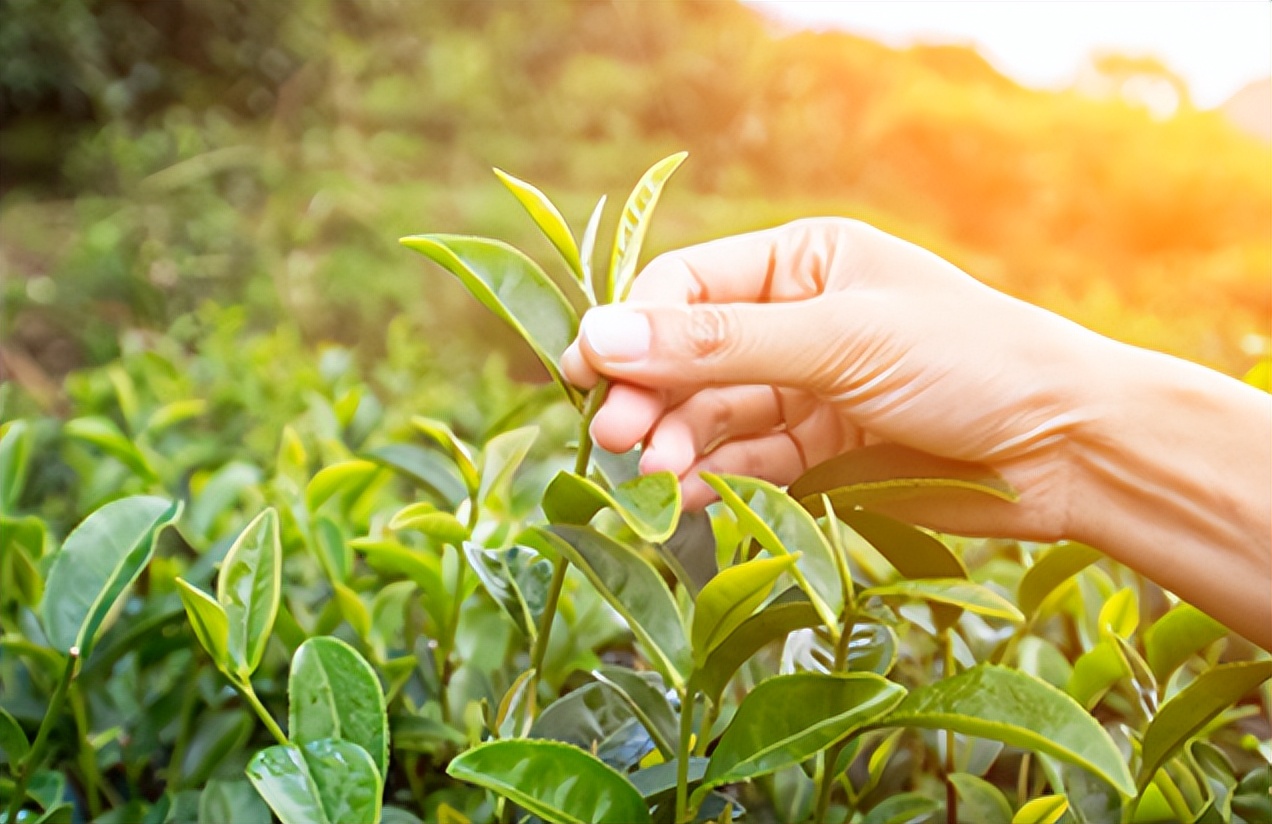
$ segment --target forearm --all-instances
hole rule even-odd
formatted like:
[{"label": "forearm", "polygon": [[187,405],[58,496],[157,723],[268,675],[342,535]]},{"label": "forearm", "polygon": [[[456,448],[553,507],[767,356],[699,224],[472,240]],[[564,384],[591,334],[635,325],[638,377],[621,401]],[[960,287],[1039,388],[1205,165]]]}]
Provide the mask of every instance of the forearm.
[{"label": "forearm", "polygon": [[1167,588],[1261,646],[1272,650],[1272,396],[1196,365],[1155,353],[1113,343],[1107,361],[1094,371],[1084,392],[1093,412],[1090,425],[1076,436],[1070,531],[1075,538],[1096,547]]}]

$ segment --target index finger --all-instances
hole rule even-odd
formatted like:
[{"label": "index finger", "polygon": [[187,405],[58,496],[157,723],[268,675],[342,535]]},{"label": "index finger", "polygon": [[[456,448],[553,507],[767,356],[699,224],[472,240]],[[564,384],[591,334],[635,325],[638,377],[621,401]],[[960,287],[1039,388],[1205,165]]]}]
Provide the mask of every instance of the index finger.
[{"label": "index finger", "polygon": [[834,236],[839,230],[838,222],[830,219],[807,219],[769,229],[723,238],[664,254],[649,263],[633,283],[629,300],[657,303],[759,303],[808,299],[822,293],[834,246]]}]

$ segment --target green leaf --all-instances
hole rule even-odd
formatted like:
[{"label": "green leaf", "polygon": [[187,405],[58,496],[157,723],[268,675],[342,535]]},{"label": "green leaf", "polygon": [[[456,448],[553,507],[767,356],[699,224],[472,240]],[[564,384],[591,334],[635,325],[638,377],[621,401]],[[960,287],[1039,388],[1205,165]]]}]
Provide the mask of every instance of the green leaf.
[{"label": "green leaf", "polygon": [[1022,805],[1016,812],[1012,820],[1014,824],[1056,824],[1068,809],[1068,800],[1062,795],[1049,795],[1035,798]]},{"label": "green leaf", "polygon": [[79,418],[69,421],[63,426],[63,436],[90,443],[118,460],[143,478],[154,480],[156,476],[146,460],[135,444],[108,418],[97,416]]},{"label": "green leaf", "polygon": [[702,783],[694,793],[695,801],[701,799],[710,789],[724,784],[753,779],[802,762],[818,752],[848,737],[866,725],[884,718],[902,699],[905,693],[903,688],[877,675],[865,673],[827,674],[805,672],[770,678],[754,688],[743,701],[715,748]]},{"label": "green leaf", "polygon": [[134,496],[109,503],[89,515],[66,539],[60,551],[53,555],[52,567],[48,574],[40,611],[49,642],[62,653],[78,646],[80,657],[87,660],[96,635],[117,601],[152,558],[159,530],[175,521],[181,512],[182,503],[151,496]]},{"label": "green leaf", "polygon": [[983,465],[944,458],[895,444],[878,444],[850,451],[813,467],[789,486],[789,494],[817,517],[825,513],[820,496],[826,494],[837,512],[850,512],[854,507],[880,503],[891,503],[913,499],[942,497],[969,492],[987,495],[1007,501],[1017,501],[1017,493],[993,470]]},{"label": "green leaf", "polygon": [[583,285],[590,302],[594,305],[597,303],[597,295],[602,289],[596,288],[596,279],[593,274],[593,261],[596,240],[607,197],[603,194],[599,199],[590,216],[581,241],[580,257],[583,271]]},{"label": "green leaf", "polygon": [[250,738],[256,721],[249,713],[241,709],[199,714],[197,725],[182,754],[176,786],[180,788],[199,786],[219,768],[231,754],[241,750]]},{"label": "green leaf", "polygon": [[1032,620],[1046,599],[1056,588],[1085,568],[1104,556],[1096,550],[1081,543],[1062,543],[1046,551],[1037,560],[1024,574],[1018,588],[1017,602],[1021,611]]},{"label": "green leaf", "polygon": [[228,643],[229,625],[225,611],[218,602],[186,581],[178,577],[174,580],[178,587],[178,591],[192,628],[198,640],[218,668],[228,672],[231,668],[228,655]]},{"label": "green leaf", "polygon": [[879,597],[900,597],[920,599],[954,606],[983,616],[1019,622],[1025,618],[1010,602],[987,587],[957,578],[938,578],[905,580],[863,590],[860,594],[860,598]]},{"label": "green leaf", "polygon": [[796,554],[749,561],[721,571],[704,586],[695,602],[691,636],[691,645],[696,668],[705,664],[709,655],[726,640],[731,633],[747,620],[768,595],[779,577],[800,557]]},{"label": "green leaf", "polygon": [[538,426],[526,426],[496,435],[485,444],[482,451],[481,472],[481,481],[477,500],[483,504],[492,498],[506,503],[509,497],[512,477],[524,461],[540,432]]},{"label": "green leaf", "polygon": [[457,277],[475,298],[514,329],[530,346],[553,378],[575,402],[579,394],[560,374],[558,360],[577,334],[578,322],[577,315],[560,290],[537,264],[512,246],[495,240],[457,235],[431,234],[405,237],[400,240],[403,245],[425,255]]},{"label": "green leaf", "polygon": [[333,598],[337,605],[340,613],[353,629],[359,638],[366,639],[370,634],[372,622],[370,612],[356,591],[344,584],[337,581],[332,583],[333,593]]},{"label": "green leaf", "polygon": [[208,402],[202,399],[186,399],[165,404],[156,410],[149,416],[144,429],[145,433],[152,436],[174,426],[202,415],[207,410]]},{"label": "green leaf", "polygon": [[198,824],[258,824],[269,819],[270,811],[248,781],[238,780],[230,781],[210,779],[199,796]]},{"label": "green leaf", "polygon": [[678,728],[678,716],[672,708],[659,681],[658,685],[651,683],[650,678],[658,679],[656,675],[645,675],[619,667],[610,666],[593,670],[592,675],[600,682],[614,689],[629,707],[650,735],[663,757],[669,761],[675,757]]},{"label": "green leaf", "polygon": [[1102,777],[1126,795],[1134,794],[1134,784],[1118,749],[1100,724],[1071,698],[1048,684],[1014,670],[990,665],[979,665],[955,676],[918,688],[884,721],[882,725],[948,730],[998,741],[1051,756],[1083,767]]},{"label": "green leaf", "polygon": [[1130,668],[1119,646],[1112,640],[1105,638],[1096,643],[1092,648],[1078,658],[1074,665],[1065,691],[1079,703],[1089,709],[1093,708],[1110,688],[1122,678],[1130,675]]},{"label": "green leaf", "polygon": [[1162,706],[1144,734],[1141,751],[1141,764],[1137,784],[1141,791],[1153,780],[1153,776],[1174,752],[1228,707],[1272,677],[1272,660],[1243,662],[1221,665],[1207,671]]},{"label": "green leaf", "polygon": [[294,743],[301,744],[328,739],[348,741],[358,745],[371,755],[380,776],[387,775],[389,734],[384,695],[375,672],[355,649],[335,637],[319,637],[306,640],[297,651],[292,661],[288,685],[289,697],[289,737]]},{"label": "green leaf", "polygon": [[776,486],[761,480],[737,476],[702,473],[701,478],[720,495],[722,501],[734,514],[743,530],[750,533],[766,550],[775,555],[786,555],[798,550],[803,553],[791,574],[809,596],[827,626],[837,626],[837,618],[842,608],[842,589],[833,550],[815,520],[791,498]]},{"label": "green leaf", "polygon": [[1136,592],[1132,587],[1124,587],[1106,598],[1100,610],[1097,622],[1100,633],[1127,638],[1137,629],[1139,619],[1139,607]]},{"label": "green leaf", "polygon": [[375,822],[379,820],[381,801],[380,793],[381,779],[369,754],[357,745],[346,741],[322,740],[299,746],[272,746],[257,753],[246,767],[247,776],[282,824],[343,824],[347,822]]},{"label": "green leaf", "polygon": [[699,668],[698,683],[703,692],[713,703],[718,704],[721,696],[729,681],[746,660],[768,644],[786,637],[791,631],[821,625],[821,619],[815,607],[799,588],[792,588],[778,596],[761,611],[749,617],[734,629],[723,643],[716,647]]},{"label": "green leaf", "polygon": [[480,475],[468,446],[443,422],[421,416],[412,416],[411,425],[419,432],[445,451],[454,462],[470,497],[476,495],[480,487]]},{"label": "green leaf", "polygon": [[363,553],[368,564],[380,573],[401,575],[415,583],[424,593],[423,606],[438,627],[444,626],[448,620],[448,609],[452,596],[444,580],[440,561],[435,555],[408,548],[398,543],[367,538],[353,539],[350,544],[354,549]]},{"label": "green leaf", "polygon": [[640,794],[626,778],[591,755],[571,745],[542,740],[504,740],[485,743],[460,754],[447,766],[447,773],[457,779],[481,786],[509,799],[532,814],[555,824],[639,824],[650,821],[649,813]]},{"label": "green leaf", "polygon": [[413,529],[441,543],[460,547],[469,537],[468,528],[451,513],[438,510],[432,503],[418,502],[407,506],[397,512],[390,520],[388,528],[394,531]]},{"label": "green leaf", "polygon": [[245,679],[257,668],[263,655],[278,612],[281,596],[282,553],[277,512],[272,508],[267,508],[247,525],[231,547],[221,566],[217,584],[217,599],[225,611],[228,621],[228,662],[236,675]]},{"label": "green leaf", "polygon": [[1143,633],[1146,656],[1149,665],[1159,682],[1165,683],[1173,672],[1189,658],[1229,633],[1223,625],[1191,605],[1181,603],[1163,616]]},{"label": "green leaf", "polygon": [[538,683],[535,670],[531,668],[522,672],[511,684],[500,701],[495,716],[495,726],[493,730],[498,732],[497,738],[524,738],[528,733],[528,723],[535,714],[536,691]]},{"label": "green leaf", "polygon": [[958,812],[960,821],[978,822],[976,824],[1012,824],[1012,811],[1009,803],[1001,790],[983,779],[967,773],[953,773],[947,778],[955,787],[959,800]]},{"label": "green leaf", "polygon": [[628,701],[620,691],[605,683],[599,681],[583,685],[548,705],[535,721],[528,734],[530,739],[547,739],[570,744],[590,752],[602,761],[617,769],[624,770],[638,762],[653,746],[651,738],[645,734]]},{"label": "green leaf", "polygon": [[0,514],[11,514],[15,512],[25,484],[31,445],[30,425],[24,420],[16,420],[5,424],[0,430]]},{"label": "green leaf", "polygon": [[913,824],[917,822],[927,822],[931,820],[930,816],[941,809],[941,804],[936,800],[917,792],[905,792],[886,798],[870,810],[862,820],[861,824]]},{"label": "green leaf", "polygon": [[645,648],[652,663],[678,688],[683,687],[691,662],[689,647],[676,602],[659,573],[635,551],[588,527],[555,525],[546,529],[534,528],[525,533],[526,542],[543,541],[551,552],[563,555],[580,569],[606,601],[626,620],[633,633]]},{"label": "green leaf", "polygon": [[655,209],[665,184],[687,156],[688,152],[678,152],[654,164],[642,177],[630,195],[625,205],[618,224],[609,267],[608,283],[602,302],[609,302],[609,298],[625,301],[635,277],[639,255]]},{"label": "green leaf", "polygon": [[533,642],[537,638],[538,630],[537,623],[544,608],[553,571],[551,563],[525,547],[514,546],[505,550],[489,550],[473,542],[466,542],[463,546],[465,557],[484,588],[495,602],[512,620],[525,636]]},{"label": "green leaf", "polygon": [[355,490],[365,489],[380,468],[378,464],[364,460],[350,460],[323,468],[308,483],[305,494],[306,505],[310,513],[314,513],[328,500],[339,493]]},{"label": "green leaf", "polygon": [[619,485],[611,493],[590,479],[562,470],[552,479],[541,500],[544,512],[550,522],[579,525],[587,524],[602,508],[611,507],[641,539],[653,543],[666,542],[675,531],[681,511],[680,485],[674,473],[667,471],[638,476]]},{"label": "green leaf", "polygon": [[323,514],[314,519],[312,531],[313,539],[310,544],[329,580],[334,583],[347,581],[353,570],[353,551],[337,523]]},{"label": "green leaf", "polygon": [[30,747],[30,742],[21,726],[14,717],[2,708],[0,708],[0,751],[4,751],[10,765],[17,765],[26,755]]},{"label": "green leaf", "polygon": [[391,443],[368,452],[367,457],[402,474],[453,509],[468,495],[463,481],[458,476],[456,466],[445,461],[435,452],[410,443]]},{"label": "green leaf", "polygon": [[571,271],[581,282],[584,278],[584,273],[579,251],[574,238],[563,216],[546,195],[536,187],[495,167],[494,173],[509,190],[532,218],[536,224],[562,256]]}]

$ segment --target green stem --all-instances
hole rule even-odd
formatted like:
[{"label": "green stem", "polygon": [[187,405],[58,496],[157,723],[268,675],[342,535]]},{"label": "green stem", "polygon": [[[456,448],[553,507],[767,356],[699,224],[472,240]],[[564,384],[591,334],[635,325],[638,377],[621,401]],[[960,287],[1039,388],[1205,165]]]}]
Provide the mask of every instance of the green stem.
[{"label": "green stem", "polygon": [[[956,742],[955,733],[951,730],[945,730],[945,756],[943,768],[946,787],[946,798],[947,824],[958,824],[958,801],[957,790],[950,777],[955,771],[955,748]],[[953,643],[951,632],[948,628],[943,631],[941,636],[944,655],[944,667],[943,678],[948,679],[955,675],[957,664],[953,651]]]},{"label": "green stem", "polygon": [[688,805],[688,772],[692,738],[694,709],[698,691],[692,675],[682,695],[677,762],[676,805],[675,821],[680,824],[691,820]]},{"label": "green stem", "polygon": [[705,756],[706,750],[710,743],[712,737],[711,732],[718,717],[720,706],[716,703],[710,703],[701,725],[699,737],[694,748],[694,755],[699,756]]},{"label": "green stem", "polygon": [[84,781],[84,792],[92,818],[96,818],[101,815],[102,809],[100,788],[103,784],[98,770],[94,751],[88,737],[87,714],[82,695],[76,684],[72,683],[69,688],[68,699],[76,727],[79,768]]},{"label": "green stem", "polygon": [[71,682],[75,676],[80,659],[79,647],[72,647],[69,651],[62,675],[58,682],[50,701],[49,706],[38,730],[36,738],[27,753],[15,767],[16,786],[8,810],[6,820],[14,823],[25,799],[29,781],[35,769],[43,758],[52,729],[61,715]]},{"label": "green stem", "polygon": [[554,562],[553,574],[550,584],[544,610],[542,614],[536,640],[531,655],[531,667],[534,673],[532,677],[537,683],[546,653],[552,625],[568,567],[568,561],[560,555]]},{"label": "green stem", "polygon": [[584,404],[578,437],[578,449],[573,473],[586,478],[593,449],[593,443],[590,433],[590,425],[603,404],[608,394],[609,386],[608,380],[602,378],[586,397]]},{"label": "green stem", "polygon": [[278,743],[285,746],[289,744],[288,739],[269,712],[260,701],[249,680],[244,679],[240,682],[237,678],[230,678],[231,682],[249,704],[265,726]]}]

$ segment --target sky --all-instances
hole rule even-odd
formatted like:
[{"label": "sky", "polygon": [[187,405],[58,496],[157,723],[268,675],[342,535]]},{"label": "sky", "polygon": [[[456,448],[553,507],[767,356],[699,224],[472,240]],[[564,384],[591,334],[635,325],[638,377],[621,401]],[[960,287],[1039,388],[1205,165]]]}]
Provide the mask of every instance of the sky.
[{"label": "sky", "polygon": [[1154,55],[1188,84],[1194,104],[1204,109],[1219,105],[1249,82],[1272,75],[1272,2],[1257,0],[743,0],[790,25],[820,29],[842,29],[898,47],[919,43],[972,44],[1000,71],[1026,86],[1055,89],[1069,86],[1092,52],[1112,51],[1133,56]]}]

